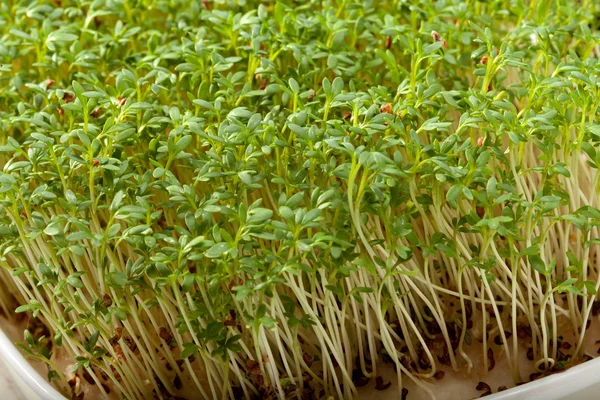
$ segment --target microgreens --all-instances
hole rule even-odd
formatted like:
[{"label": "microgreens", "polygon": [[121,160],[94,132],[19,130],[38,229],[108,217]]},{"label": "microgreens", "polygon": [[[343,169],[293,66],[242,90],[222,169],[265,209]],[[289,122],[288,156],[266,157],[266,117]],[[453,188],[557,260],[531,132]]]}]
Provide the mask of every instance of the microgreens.
[{"label": "microgreens", "polygon": [[[163,398],[355,398],[365,383],[383,391],[391,385],[380,376],[385,362],[397,371],[397,391],[405,398],[407,376],[424,395],[446,371],[491,370],[498,359],[505,358],[514,384],[525,382],[520,355],[526,347],[537,373],[547,374],[585,359],[583,344],[589,319],[598,311],[600,220],[599,200],[600,84],[598,5],[593,2],[535,1],[344,1],[49,0],[4,0],[0,6],[0,271],[0,312],[28,313],[46,325],[51,335],[25,331],[23,350],[49,365],[49,377],[68,395],[79,396],[77,379],[84,378],[104,396],[132,399]],[[65,372],[55,361],[59,352],[72,359],[73,368]],[[569,355],[562,341],[566,334],[575,337]]]}]

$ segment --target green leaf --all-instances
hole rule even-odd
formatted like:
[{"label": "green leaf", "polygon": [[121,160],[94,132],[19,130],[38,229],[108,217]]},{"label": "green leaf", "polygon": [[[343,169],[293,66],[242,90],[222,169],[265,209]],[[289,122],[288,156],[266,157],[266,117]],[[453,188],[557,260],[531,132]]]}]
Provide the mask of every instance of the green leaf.
[{"label": "green leaf", "polygon": [[76,35],[68,33],[58,32],[53,32],[47,37],[47,42],[69,42],[77,40],[79,37]]},{"label": "green leaf", "polygon": [[49,225],[44,229],[44,233],[50,236],[54,236],[60,234],[62,231],[61,227],[57,224],[53,224],[55,225]]},{"label": "green leaf", "polygon": [[205,252],[205,256],[209,258],[217,258],[221,256],[230,250],[231,248],[229,244],[225,242],[221,242],[216,244],[211,247]]},{"label": "green leaf", "polygon": [[273,211],[269,209],[262,208],[258,208],[253,210],[252,211],[248,218],[246,222],[249,224],[254,224],[261,223],[272,218],[273,215]]},{"label": "green leaf", "polygon": [[298,94],[299,92],[299,85],[297,81],[294,78],[290,78],[288,82],[290,88],[294,94]]},{"label": "green leaf", "polygon": [[127,285],[128,281],[127,275],[123,272],[117,271],[118,272],[113,272],[109,274],[110,279],[113,284],[120,287]]},{"label": "green leaf", "polygon": [[193,139],[191,135],[187,135],[180,138],[177,142],[175,149],[176,152],[180,152],[188,148],[192,142]]},{"label": "green leaf", "polygon": [[198,347],[193,343],[183,343],[183,348],[181,352],[180,359],[184,360],[197,353],[198,349]]},{"label": "green leaf", "polygon": [[71,275],[66,278],[67,282],[72,286],[78,288],[83,288],[83,283],[79,277],[77,276]]},{"label": "green leaf", "polygon": [[528,258],[529,262],[534,269],[538,272],[543,275],[546,275],[547,273],[546,265],[539,255],[529,255]]},{"label": "green leaf", "polygon": [[536,245],[525,248],[519,253],[524,256],[527,256],[539,254],[539,247]]},{"label": "green leaf", "polygon": [[302,220],[302,225],[305,225],[317,219],[321,214],[321,209],[317,208],[309,211],[305,214]]},{"label": "green leaf", "polygon": [[19,306],[15,311],[15,313],[20,313],[35,310],[40,308],[41,307],[40,303],[35,300],[29,300],[31,301],[27,304]]},{"label": "green leaf", "polygon": [[486,188],[486,190],[488,197],[496,199],[497,195],[497,182],[496,178],[492,176],[488,181]]},{"label": "green leaf", "polygon": [[125,195],[123,191],[120,191],[116,193],[110,206],[109,209],[114,212],[119,208],[122,201]]},{"label": "green leaf", "polygon": [[108,97],[104,93],[96,91],[89,91],[88,92],[84,92],[81,94],[85,97],[90,98],[103,98]]},{"label": "green leaf", "polygon": [[68,241],[78,241],[90,238],[90,235],[86,232],[75,232],[68,235],[67,238]]},{"label": "green leaf", "polygon": [[191,289],[194,283],[195,279],[193,275],[186,275],[182,284],[182,290],[184,293],[188,293]]},{"label": "green leaf", "polygon": [[22,39],[29,40],[27,41],[31,41],[34,39],[30,35],[24,32],[17,29],[12,28],[10,31],[11,34],[16,36]]}]

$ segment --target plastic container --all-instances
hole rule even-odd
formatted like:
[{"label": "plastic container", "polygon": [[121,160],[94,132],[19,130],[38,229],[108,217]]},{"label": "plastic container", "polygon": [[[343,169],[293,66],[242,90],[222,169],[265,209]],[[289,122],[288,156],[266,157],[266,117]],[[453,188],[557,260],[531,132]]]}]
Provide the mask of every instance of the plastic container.
[{"label": "plastic container", "polygon": [[[15,388],[19,391],[22,399],[31,400],[41,399],[44,400],[65,400],[65,397],[58,392],[46,379],[39,374],[23,356],[20,351],[6,335],[1,329],[0,331],[0,357],[6,366],[11,377],[12,377]],[[2,390],[0,387],[0,398],[7,398],[2,396]]]},{"label": "plastic container", "polygon": [[[529,400],[533,399],[548,400],[571,399],[583,400],[600,398],[600,357],[571,368],[563,372],[552,375],[521,386],[516,387],[485,397],[490,400]],[[8,337],[0,329],[0,357],[8,367],[15,384],[21,392],[23,399],[32,400],[66,400],[63,396],[53,387],[34,369]],[[398,399],[397,394],[387,391],[377,393],[377,400]],[[0,399],[2,397],[0,388]]]}]

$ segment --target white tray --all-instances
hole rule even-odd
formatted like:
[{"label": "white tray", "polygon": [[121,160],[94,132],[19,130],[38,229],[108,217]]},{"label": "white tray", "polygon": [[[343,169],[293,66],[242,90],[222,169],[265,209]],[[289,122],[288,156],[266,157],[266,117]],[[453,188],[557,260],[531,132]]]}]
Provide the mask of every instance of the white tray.
[{"label": "white tray", "polygon": [[[549,400],[572,399],[577,400],[600,399],[600,357],[581,364],[559,373],[485,397],[489,400]],[[23,399],[32,400],[66,400],[63,396],[55,389],[34,369],[8,337],[0,329],[0,356],[5,362],[17,386],[23,395]],[[400,397],[388,391],[378,393],[376,398],[380,400],[395,399]],[[4,398],[1,393],[3,393],[0,387],[0,398]]]}]

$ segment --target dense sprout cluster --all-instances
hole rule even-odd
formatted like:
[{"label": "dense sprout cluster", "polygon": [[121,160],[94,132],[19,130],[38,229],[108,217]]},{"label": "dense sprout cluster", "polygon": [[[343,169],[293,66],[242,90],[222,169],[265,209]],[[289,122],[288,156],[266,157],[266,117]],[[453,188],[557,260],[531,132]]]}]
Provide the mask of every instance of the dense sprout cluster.
[{"label": "dense sprout cluster", "polygon": [[[596,120],[600,103],[597,20],[600,10],[596,2],[497,0],[286,1],[112,0],[4,0],[0,6],[0,311],[7,316],[15,309],[40,321],[27,329],[22,349],[48,364],[49,376],[66,395],[81,399],[85,382],[96,387],[96,395],[130,399],[169,398],[355,398],[363,385],[385,390],[391,385],[381,371],[394,370],[391,389],[401,397],[425,397],[446,371],[491,371],[499,360],[506,362],[513,386],[585,360],[586,325],[600,308],[595,303],[600,277],[598,258],[600,127]],[[522,372],[525,354],[533,374]],[[65,368],[57,355],[72,360]]]}]

